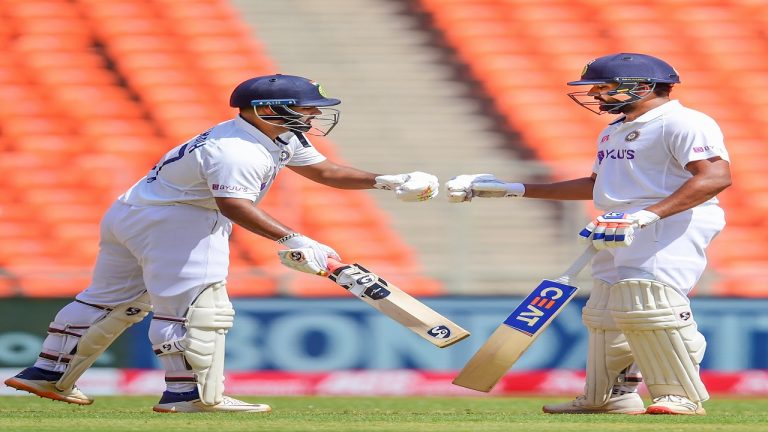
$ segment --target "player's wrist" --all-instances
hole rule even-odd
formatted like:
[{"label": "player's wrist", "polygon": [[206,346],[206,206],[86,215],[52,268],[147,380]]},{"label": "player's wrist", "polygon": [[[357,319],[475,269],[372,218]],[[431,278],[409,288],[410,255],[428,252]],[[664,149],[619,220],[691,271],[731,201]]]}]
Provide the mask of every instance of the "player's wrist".
[{"label": "player's wrist", "polygon": [[511,197],[523,197],[525,193],[525,185],[521,183],[506,183],[505,186],[506,192],[506,196]]},{"label": "player's wrist", "polygon": [[285,246],[289,248],[296,248],[304,246],[306,242],[304,240],[306,237],[301,234],[297,232],[292,232],[276,240],[276,243],[280,245]]}]

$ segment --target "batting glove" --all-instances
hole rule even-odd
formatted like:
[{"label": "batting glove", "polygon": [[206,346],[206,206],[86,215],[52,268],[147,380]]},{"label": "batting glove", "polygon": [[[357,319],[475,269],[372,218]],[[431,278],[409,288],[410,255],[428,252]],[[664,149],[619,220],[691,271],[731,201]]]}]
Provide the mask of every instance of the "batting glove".
[{"label": "batting glove", "polygon": [[436,176],[419,171],[406,174],[382,175],[375,178],[374,188],[394,191],[396,198],[402,201],[408,202],[425,201],[433,198],[437,196],[439,192],[439,182]]},{"label": "batting glove", "polygon": [[580,239],[584,242],[592,241],[595,248],[599,250],[607,248],[622,247],[630,246],[633,241],[635,229],[639,229],[654,223],[661,218],[654,213],[646,210],[641,210],[634,213],[623,213],[611,212],[603,214],[592,221],[579,233]]},{"label": "batting glove", "polygon": [[331,248],[310,238],[297,233],[293,233],[278,240],[277,243],[287,247],[290,249],[278,251],[278,255],[282,264],[292,269],[311,274],[324,274],[327,270],[328,265],[327,258],[330,257],[340,261],[338,253]]},{"label": "batting glove", "polygon": [[523,184],[519,183],[507,183],[498,179],[491,174],[476,174],[472,175],[460,175],[453,178],[446,183],[447,196],[449,201],[454,203],[471,201],[472,197],[506,197],[511,196],[516,197],[523,196],[525,192],[525,188]]}]

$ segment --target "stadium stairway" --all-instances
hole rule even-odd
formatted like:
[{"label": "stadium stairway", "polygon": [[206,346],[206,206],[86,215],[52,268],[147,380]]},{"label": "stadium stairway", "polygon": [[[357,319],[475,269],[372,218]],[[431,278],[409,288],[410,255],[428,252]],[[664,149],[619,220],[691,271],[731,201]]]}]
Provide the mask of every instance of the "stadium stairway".
[{"label": "stadium stairway", "polygon": [[[499,132],[488,113],[487,101],[472,96],[472,88],[462,81],[444,57],[445,53],[431,41],[432,35],[406,7],[408,2],[375,0],[306,2],[295,0],[256,3],[244,0],[235,0],[235,4],[282,73],[304,75],[321,82],[329,94],[342,100],[342,121],[329,137],[336,143],[344,160],[359,167],[382,173],[425,171],[438,175],[442,182],[457,174],[490,172],[506,179],[524,181],[549,177],[551,171],[537,163],[520,159],[504,142],[513,138]],[[386,210],[395,229],[413,247],[427,274],[444,282],[448,292],[470,294],[525,293],[544,276],[560,273],[577,252],[572,233],[587,219],[583,207],[529,200],[476,200],[469,204],[449,204],[442,193],[438,199],[418,204],[397,202],[387,191],[371,191],[372,203]],[[376,233],[352,231],[353,238],[362,242]],[[337,237],[328,238],[329,244],[349,233],[340,222]],[[532,228],[542,226],[542,220],[548,221],[544,232]],[[587,174],[588,165],[579,174]]]}]

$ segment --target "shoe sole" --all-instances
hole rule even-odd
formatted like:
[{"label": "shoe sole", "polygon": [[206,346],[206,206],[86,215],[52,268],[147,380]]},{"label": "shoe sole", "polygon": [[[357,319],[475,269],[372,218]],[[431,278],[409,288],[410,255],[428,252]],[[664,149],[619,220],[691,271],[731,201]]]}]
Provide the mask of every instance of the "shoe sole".
[{"label": "shoe sole", "polygon": [[646,414],[653,415],[706,415],[706,411],[702,407],[696,411],[689,411],[681,412],[675,411],[670,408],[666,407],[649,407],[645,412]]},{"label": "shoe sole", "polygon": [[159,406],[155,406],[151,409],[155,412],[162,413],[174,414],[183,413],[224,413],[268,413],[272,411],[271,406],[265,409],[253,410],[227,410],[205,411],[179,410],[175,407],[169,408],[164,408]]},{"label": "shoe sole", "polygon": [[543,412],[549,414],[614,414],[621,415],[619,414],[630,415],[639,415],[647,413],[645,409],[641,410],[623,411],[600,411],[594,410],[572,411],[550,411],[543,408]]},{"label": "shoe sole", "polygon": [[66,397],[54,392],[41,390],[32,386],[26,384],[13,378],[9,378],[4,383],[4,384],[17,390],[29,392],[42,398],[74,404],[81,405],[89,405],[93,403],[93,400],[84,400]]}]

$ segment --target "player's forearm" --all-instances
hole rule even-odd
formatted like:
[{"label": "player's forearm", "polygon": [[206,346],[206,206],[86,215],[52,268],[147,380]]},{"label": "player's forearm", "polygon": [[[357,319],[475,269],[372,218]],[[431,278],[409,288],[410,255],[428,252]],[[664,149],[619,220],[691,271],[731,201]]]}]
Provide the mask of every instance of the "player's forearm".
[{"label": "player's forearm", "polygon": [[225,199],[217,198],[217,203],[222,214],[236,224],[241,226],[249,231],[272,240],[277,240],[293,232],[293,230],[256,206],[248,200],[242,199]]},{"label": "player's forearm", "polygon": [[524,184],[525,188],[524,198],[533,198],[559,200],[591,200],[593,197],[594,179],[590,177],[546,184]]},{"label": "player's forearm", "polygon": [[706,202],[731,185],[730,163],[719,158],[691,162],[685,167],[694,175],[680,187],[680,188],[661,201],[644,209],[652,212],[663,218],[685,211]]},{"label": "player's forearm", "polygon": [[350,167],[339,166],[335,169],[329,171],[322,179],[321,183],[328,186],[340,189],[372,189],[376,182],[375,178],[379,175]]},{"label": "player's forearm", "polygon": [[327,160],[318,164],[305,166],[295,166],[289,167],[295,172],[315,182],[328,186],[341,189],[370,189],[374,187],[375,179],[379,174],[372,173],[347,166],[336,164]]},{"label": "player's forearm", "polygon": [[688,210],[701,204],[711,199],[731,184],[730,178],[711,178],[693,177],[686,182],[676,191],[668,197],[661,201],[644,209],[652,212],[663,218]]}]

